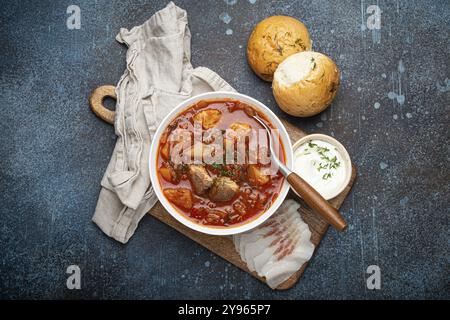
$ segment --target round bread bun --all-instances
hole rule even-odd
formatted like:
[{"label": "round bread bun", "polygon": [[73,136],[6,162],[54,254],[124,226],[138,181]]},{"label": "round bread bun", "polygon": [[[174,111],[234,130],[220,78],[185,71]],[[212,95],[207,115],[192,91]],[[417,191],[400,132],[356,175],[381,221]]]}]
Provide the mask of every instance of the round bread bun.
[{"label": "round bread bun", "polygon": [[274,72],[279,64],[290,55],[299,52],[311,50],[312,43],[307,29],[303,23],[296,19],[286,16],[271,16],[257,24],[250,36],[247,47],[247,55],[248,61],[253,71],[261,78],[266,81],[272,81]]},{"label": "round bread bun", "polygon": [[282,110],[291,115],[299,117],[307,117],[315,115],[323,111],[333,100],[337,92],[340,82],[339,75],[339,71],[335,63],[330,58],[323,54],[316,52],[309,51],[294,54],[283,61],[275,71],[273,83],[273,93],[276,101]]}]

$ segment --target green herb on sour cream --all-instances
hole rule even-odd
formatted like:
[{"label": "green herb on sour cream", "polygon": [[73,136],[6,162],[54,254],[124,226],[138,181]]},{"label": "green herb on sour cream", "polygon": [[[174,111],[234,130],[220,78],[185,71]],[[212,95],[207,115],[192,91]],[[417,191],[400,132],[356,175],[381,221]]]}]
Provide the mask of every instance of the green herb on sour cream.
[{"label": "green herb on sour cream", "polygon": [[313,139],[305,142],[296,149],[294,155],[294,171],[302,177],[322,195],[326,198],[336,194],[336,193],[341,187],[346,177],[346,169],[344,165],[344,160],[341,154],[333,144],[319,139]]}]

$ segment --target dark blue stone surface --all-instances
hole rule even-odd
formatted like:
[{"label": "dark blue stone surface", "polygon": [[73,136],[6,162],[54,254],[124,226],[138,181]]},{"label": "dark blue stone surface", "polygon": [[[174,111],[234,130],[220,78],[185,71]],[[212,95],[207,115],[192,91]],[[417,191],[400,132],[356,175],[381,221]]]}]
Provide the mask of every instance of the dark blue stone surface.
[{"label": "dark blue stone surface", "polygon": [[[126,246],[107,238],[91,221],[100,187],[100,182],[115,143],[114,129],[94,116],[88,106],[88,96],[99,84],[116,84],[125,67],[125,48],[113,40],[120,27],[130,28],[141,23],[166,5],[166,1],[71,1],[3,1],[0,10],[0,106],[0,205],[0,297],[5,299],[26,298],[102,298],[203,298],[207,299],[248,298],[266,299],[355,298],[361,299],[450,298],[449,275],[449,197],[450,31],[450,3],[446,1],[376,1],[381,9],[381,30],[371,30],[366,27],[368,1],[236,1],[178,1],[177,5],[187,10],[192,37],[192,64],[212,68],[237,89],[266,103],[281,117],[289,120],[305,131],[334,135],[346,146],[359,170],[357,182],[341,210],[351,226],[345,234],[329,230],[298,285],[286,292],[276,292],[150,216],[143,219],[135,235]],[[316,50],[333,57],[342,72],[342,84],[334,103],[323,114],[307,119],[296,119],[281,112],[274,101],[269,84],[260,80],[248,67],[245,55],[246,41],[255,23],[274,14],[290,15],[302,20],[309,28]],[[65,268],[74,264],[81,267],[81,290],[67,290]],[[367,266],[375,264],[381,268],[381,290],[370,291],[366,288]],[[81,8],[81,30],[68,30],[66,9],[73,3]],[[218,17],[227,12],[232,20],[227,24]]]}]

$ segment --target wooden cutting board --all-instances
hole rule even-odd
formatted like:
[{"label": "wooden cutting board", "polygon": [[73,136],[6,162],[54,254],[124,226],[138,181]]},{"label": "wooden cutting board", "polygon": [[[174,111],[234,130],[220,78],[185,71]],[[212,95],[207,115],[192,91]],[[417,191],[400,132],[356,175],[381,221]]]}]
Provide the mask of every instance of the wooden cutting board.
[{"label": "wooden cutting board", "polygon": [[[149,214],[183,234],[216,254],[226,260],[265,283],[265,279],[258,276],[255,272],[251,272],[240,258],[236,251],[231,236],[216,236],[204,234],[193,230],[183,225],[172,217],[163,207],[159,202],[149,211]],[[328,228],[328,223],[315,213],[299,198],[292,191],[288,194],[288,198],[293,198],[300,202],[301,206],[299,210],[303,220],[307,223],[312,233],[311,240],[317,249]],[[103,120],[111,124],[114,124],[114,112],[107,109],[102,105],[102,101],[106,97],[116,98],[114,88],[114,86],[103,86],[94,90],[90,98],[90,103],[92,111]],[[329,202],[336,208],[339,208],[342,204],[347,196],[356,178],[356,167],[352,164],[352,175],[349,183],[342,193]],[[293,287],[298,281],[302,275],[307,265],[307,262],[298,271],[276,289],[283,290]],[[293,143],[307,134],[296,127],[286,121],[282,120]],[[342,236],[346,236],[344,231]]]}]

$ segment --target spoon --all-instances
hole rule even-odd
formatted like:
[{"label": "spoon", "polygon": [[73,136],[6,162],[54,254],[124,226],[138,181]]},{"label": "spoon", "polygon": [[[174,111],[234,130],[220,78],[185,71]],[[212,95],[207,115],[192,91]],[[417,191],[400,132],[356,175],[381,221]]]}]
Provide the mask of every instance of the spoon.
[{"label": "spoon", "polygon": [[342,231],[348,226],[341,214],[311,186],[302,178],[283,164],[277,156],[273,148],[274,143],[270,128],[268,126],[252,108],[245,108],[246,113],[264,127],[269,137],[269,143],[271,158],[279,168],[280,171],[287,180],[293,190],[294,189],[310,207],[320,215],[338,231]]}]

